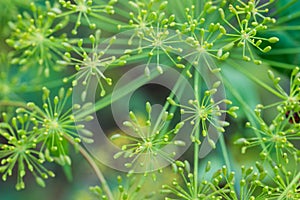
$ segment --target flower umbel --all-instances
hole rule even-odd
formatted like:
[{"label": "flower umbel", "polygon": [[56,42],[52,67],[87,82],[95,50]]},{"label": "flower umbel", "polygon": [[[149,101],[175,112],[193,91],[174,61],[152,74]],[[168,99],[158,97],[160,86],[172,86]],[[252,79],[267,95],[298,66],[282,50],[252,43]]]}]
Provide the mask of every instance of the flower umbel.
[{"label": "flower umbel", "polygon": [[167,146],[178,147],[186,145],[183,141],[179,140],[173,140],[179,130],[183,124],[179,123],[174,127],[176,128],[169,129],[169,121],[173,118],[173,114],[166,111],[162,111],[161,116],[162,117],[155,120],[151,119],[151,114],[152,110],[151,106],[149,102],[146,103],[146,110],[148,115],[145,123],[142,123],[136,116],[132,111],[129,114],[131,121],[125,121],[124,124],[125,126],[130,128],[133,132],[131,136],[127,135],[116,134],[111,137],[112,141],[121,138],[127,140],[126,144],[122,145],[122,151],[116,153],[114,157],[118,158],[122,156],[131,160],[125,164],[126,167],[135,169],[139,170],[143,168],[145,172],[151,171],[155,169],[156,165],[159,165],[161,161],[173,162],[174,152],[165,152],[163,148]]},{"label": "flower umbel", "polygon": [[178,66],[177,61],[173,58],[172,53],[178,54],[183,50],[178,46],[179,34],[174,31],[170,31],[175,25],[175,15],[173,14],[167,17],[165,11],[168,1],[156,2],[152,1],[148,3],[142,3],[138,1],[134,2],[129,0],[130,5],[136,9],[136,13],[130,12],[129,14],[130,16],[129,25],[118,26],[120,28],[133,29],[133,34],[128,36],[129,38],[128,42],[129,48],[125,50],[125,53],[133,57],[135,53],[136,54],[141,54],[148,55],[147,63],[145,69],[145,75],[148,76],[150,75],[150,63],[156,63],[156,68],[159,73],[163,73],[162,65],[166,60],[169,61],[176,66]]},{"label": "flower umbel", "polygon": [[[172,166],[174,171],[182,176],[182,181],[175,178],[172,183],[172,185],[163,185],[162,192],[166,194],[172,194],[179,198],[188,200],[193,199],[214,199],[219,200],[223,199],[244,200],[265,199],[267,195],[266,193],[263,193],[258,196],[256,195],[256,191],[264,187],[262,183],[267,174],[263,169],[260,163],[256,162],[257,171],[255,171],[253,167],[246,168],[245,166],[241,166],[242,175],[238,181],[235,172],[230,172],[225,165],[220,169],[214,172],[212,172],[212,165],[211,161],[208,161],[205,167],[204,172],[200,178],[195,178],[193,173],[191,172],[190,165],[188,161],[180,162],[182,161],[176,161]],[[199,182],[196,187],[195,181]],[[235,185],[239,186],[237,191]],[[206,174],[213,174],[210,177]],[[171,200],[172,198],[166,198]]]},{"label": "flower umbel", "polygon": [[[77,73],[68,78],[64,78],[64,82],[69,81],[67,80],[76,78],[73,82],[73,86],[77,84],[77,82],[81,82],[84,86],[87,85],[88,87],[95,78],[101,90],[100,96],[105,96],[106,92],[102,83],[103,79],[108,85],[112,85],[112,79],[105,76],[104,74],[104,70],[109,67],[115,65],[121,65],[125,63],[124,61],[117,60],[115,56],[106,56],[106,53],[116,38],[112,37],[107,45],[104,49],[99,49],[100,37],[101,32],[98,29],[94,35],[90,35],[89,38],[92,44],[92,48],[90,54],[83,47],[83,40],[81,39],[79,40],[78,45],[79,49],[74,47],[73,50],[81,59],[74,57],[67,51],[64,56],[64,61],[58,61],[59,64],[66,65],[70,65],[75,66]],[[82,100],[84,101],[87,92],[85,89],[82,95]]]},{"label": "flower umbel", "polygon": [[[241,1],[237,1],[239,5],[234,6],[230,3],[229,8],[230,13],[234,15],[236,19],[237,26],[235,26],[230,22],[228,20],[223,9],[219,7],[219,12],[222,19],[227,25],[231,29],[236,33],[230,33],[226,34],[227,37],[232,38],[232,42],[224,46],[223,48],[228,48],[228,46],[232,46],[237,42],[237,46],[242,48],[243,54],[243,58],[245,61],[249,61],[253,60],[254,63],[259,64],[263,63],[259,60],[255,59],[254,55],[252,48],[254,47],[264,53],[268,52],[272,49],[270,45],[263,48],[260,47],[263,42],[275,43],[280,40],[276,37],[266,38],[257,36],[257,32],[268,29],[267,24],[273,24],[277,21],[272,18],[263,16],[261,13],[268,12],[268,10],[261,10],[265,5],[258,6],[259,1],[254,0],[250,0],[247,4]],[[261,21],[257,20],[257,16],[258,16],[264,19]],[[273,3],[270,0],[266,5]]]},{"label": "flower umbel", "polygon": [[47,155],[44,154],[44,152],[40,151],[38,147],[38,143],[41,142],[39,135],[41,134],[36,120],[31,118],[31,116],[27,114],[21,115],[14,117],[9,122],[7,119],[6,113],[2,113],[2,117],[4,121],[0,123],[0,134],[6,141],[6,143],[0,143],[0,158],[1,160],[0,173],[3,173],[2,178],[5,182],[7,180],[7,176],[11,176],[15,168],[18,175],[17,178],[16,190],[25,189],[25,184],[23,179],[27,172],[32,173],[36,179],[37,182],[40,186],[45,187],[45,183],[43,179],[47,179],[49,176],[53,177],[55,176],[53,172],[47,169],[43,165],[47,159]]},{"label": "flower umbel", "polygon": [[68,102],[68,98],[72,95],[72,90],[71,88],[65,91],[64,87],[60,89],[58,96],[55,96],[51,101],[50,96],[50,91],[44,87],[43,90],[43,109],[41,109],[33,103],[28,103],[27,105],[31,110],[20,108],[16,111],[19,113],[30,113],[32,118],[35,120],[41,133],[38,138],[42,141],[41,151],[49,151],[49,154],[54,157],[57,162],[62,165],[66,164],[71,165],[71,160],[68,154],[68,143],[70,140],[74,143],[79,143],[83,139],[89,143],[90,139],[78,136],[78,131],[84,130],[85,131],[84,126],[74,123],[82,121],[88,121],[94,119],[90,116],[80,118],[76,118],[76,115],[81,112],[80,106],[76,104],[67,108]]},{"label": "flower umbel", "polygon": [[272,157],[272,153],[275,149],[276,159],[278,163],[284,162],[287,163],[289,162],[289,156],[292,155],[298,156],[294,153],[299,151],[292,142],[294,140],[298,140],[300,136],[300,126],[297,124],[292,126],[285,117],[285,115],[281,113],[277,115],[270,125],[265,122],[261,116],[261,110],[259,106],[255,110],[257,116],[257,120],[261,128],[257,128],[248,122],[246,126],[251,128],[255,131],[257,136],[248,138],[247,139],[243,138],[238,139],[235,143],[244,145],[242,149],[242,153],[245,153],[247,149],[256,146],[262,146],[261,154],[262,158]]},{"label": "flower umbel", "polygon": [[[178,198],[189,200],[192,199],[213,199],[220,200],[222,199],[221,194],[224,194],[227,188],[219,188],[219,184],[223,177],[220,172],[215,173],[211,178],[201,177],[201,182],[198,183],[198,187],[195,187],[195,181],[198,182],[198,178],[195,180],[194,174],[191,172],[190,165],[188,161],[180,162],[182,161],[176,161],[172,166],[175,173],[179,173],[182,179],[182,181],[176,178],[172,181],[172,185],[162,185],[162,193],[170,195],[175,195],[177,198],[172,198],[168,197],[165,199],[174,200]],[[211,171],[211,162],[208,162],[206,168],[206,172]],[[183,186],[182,183],[180,183],[183,182]]]},{"label": "flower umbel", "polygon": [[[125,176],[127,177],[118,176],[117,179],[118,186],[115,193],[114,192],[115,199],[122,199],[126,200],[135,199],[141,199],[145,200],[149,199],[153,199],[153,195],[157,192],[149,190],[152,192],[146,194],[142,188],[147,184],[145,178],[146,177],[142,175],[140,179],[136,174],[130,173]],[[95,197],[96,195],[99,200],[106,200],[108,199],[101,187],[97,186],[93,186],[95,187],[90,187],[90,191],[94,193]],[[151,182],[153,185],[153,180],[150,180]]]},{"label": "flower umbel", "polygon": [[[261,153],[262,157],[271,156],[273,151],[277,152],[276,153],[276,159],[279,163],[283,161],[288,164],[290,154],[291,155],[294,155],[295,152],[298,157],[299,149],[292,142],[299,140],[300,136],[299,111],[300,113],[300,97],[299,93],[300,79],[299,67],[297,67],[291,72],[290,85],[290,90],[288,93],[279,85],[280,78],[275,76],[273,72],[269,70],[269,76],[271,80],[272,80],[278,96],[283,100],[270,105],[264,106],[260,104],[255,108],[256,120],[260,127],[258,128],[253,124],[247,123],[246,125],[254,130],[257,136],[244,139],[246,138],[241,138],[235,142],[244,145],[241,152],[245,152],[248,148],[261,145],[263,149]],[[277,107],[277,114],[270,124],[268,125],[263,118],[261,112],[268,109],[272,108]]]},{"label": "flower umbel", "polygon": [[91,29],[95,29],[96,28],[96,24],[91,21],[89,17],[90,16],[96,18],[98,17],[100,13],[104,13],[113,14],[114,12],[113,5],[118,1],[116,0],[110,0],[108,4],[99,5],[97,4],[92,0],[75,0],[74,2],[62,0],[59,0],[59,2],[62,6],[62,7],[67,9],[68,10],[61,13],[61,14],[56,17],[60,17],[75,14],[77,15],[77,19],[75,25],[75,26],[72,31],[72,34],[76,35],[77,33],[77,29],[81,24],[83,20],[82,17],[86,21]]},{"label": "flower umbel", "polygon": [[211,1],[207,1],[203,6],[203,8],[200,13],[196,13],[195,8],[196,8],[195,4],[185,10],[186,19],[184,23],[176,23],[179,27],[180,33],[188,36],[184,42],[194,50],[183,57],[190,59],[194,65],[199,65],[204,59],[203,55],[207,55],[221,60],[225,60],[229,55],[228,49],[219,49],[220,44],[218,44],[226,33],[226,29],[219,23],[208,22],[210,21],[209,15],[217,10],[217,6]]},{"label": "flower umbel", "polygon": [[291,74],[290,81],[290,87],[288,92],[285,91],[280,85],[280,77],[276,77],[272,71],[270,69],[268,72],[269,77],[272,81],[278,93],[282,100],[273,104],[266,106],[263,107],[264,109],[272,107],[277,106],[277,110],[282,114],[285,113],[286,117],[287,118],[288,118],[290,123],[295,124],[299,123],[300,111],[300,69],[299,67],[295,67]]},{"label": "flower umbel", "polygon": [[182,122],[183,123],[189,121],[192,126],[194,126],[191,136],[193,142],[197,142],[200,144],[200,140],[194,137],[195,131],[200,128],[202,129],[202,136],[207,137],[210,145],[215,149],[215,143],[210,137],[208,130],[208,125],[212,125],[219,132],[223,132],[226,130],[223,128],[229,125],[229,123],[220,119],[220,116],[226,113],[236,117],[235,111],[239,108],[234,106],[226,110],[221,109],[220,106],[222,104],[232,104],[232,102],[226,99],[223,99],[216,102],[214,101],[213,96],[217,91],[217,89],[221,82],[216,82],[211,90],[204,91],[204,96],[198,100],[189,100],[188,105],[181,105],[177,103],[171,98],[167,98],[167,99],[171,105],[176,106],[181,108],[181,114],[186,116]]},{"label": "flower umbel", "polygon": [[278,165],[272,166],[272,171],[268,175],[273,178],[269,178],[272,180],[272,184],[270,187],[270,183],[261,182],[261,186],[264,187],[265,193],[268,194],[268,199],[279,199],[292,200],[299,199],[300,197],[300,189],[299,175],[300,177],[299,168],[299,163],[297,163],[290,169],[283,165]]},{"label": "flower umbel", "polygon": [[[55,13],[60,12],[59,7],[55,6],[51,6],[49,1],[46,1],[46,8],[38,6],[32,2],[30,5],[32,14],[26,12],[22,15],[18,15],[18,21],[14,23],[12,22],[8,23],[13,31],[9,39],[5,41],[16,50],[15,57],[12,61],[12,63],[21,65],[23,70],[34,67],[35,66],[39,68],[38,73],[40,74],[43,72],[45,76],[49,76],[50,69],[56,69],[55,61],[63,55],[62,51],[64,48],[61,44],[67,43],[66,35],[63,34],[59,36],[55,35],[66,26],[68,22],[68,18],[63,18],[57,22],[55,19]],[[44,15],[43,12],[48,12],[48,15]]]}]

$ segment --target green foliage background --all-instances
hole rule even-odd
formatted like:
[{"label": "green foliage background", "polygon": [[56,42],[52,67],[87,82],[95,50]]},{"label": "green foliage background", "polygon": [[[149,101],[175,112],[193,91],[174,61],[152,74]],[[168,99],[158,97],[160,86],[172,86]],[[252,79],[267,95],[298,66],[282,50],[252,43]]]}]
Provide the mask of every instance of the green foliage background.
[{"label": "green foliage background", "polygon": [[[13,0],[0,0],[0,103],[0,111],[8,113],[9,118],[15,115],[16,106],[7,104],[4,102],[35,102],[38,107],[42,107],[42,87],[50,88],[52,94],[57,94],[61,86],[71,87],[76,71],[72,65],[84,65],[84,61],[71,61],[67,59],[82,57],[76,51],[90,53],[95,42],[88,40],[91,34],[95,35],[94,22],[97,29],[101,30],[100,42],[123,30],[131,30],[136,27],[128,23],[130,11],[134,9],[128,1],[110,2],[102,0],[96,1],[97,5],[105,5],[88,20],[82,16],[80,25],[76,27],[79,14],[75,12],[68,15],[68,8],[62,8],[62,17],[55,18],[51,26],[61,23],[66,23],[54,33],[54,41],[48,45],[56,49],[60,54],[55,51],[49,51],[53,58],[45,54],[29,56],[25,53],[26,48],[13,48],[28,39],[26,35],[22,38],[20,33],[28,31],[27,24],[28,20],[18,21],[18,14],[25,11],[31,13],[30,4],[32,2],[45,13],[41,15],[47,16],[45,1]],[[280,84],[287,93],[289,89],[289,79],[293,70],[300,62],[300,2],[291,0],[277,0],[268,6],[269,10],[268,16],[275,12],[276,23],[268,25],[268,29],[257,32],[259,37],[264,38],[278,37],[279,41],[272,45],[272,50],[264,53],[256,48],[251,49],[255,58],[249,62],[243,61],[242,50],[236,46],[231,50],[229,58],[224,61],[212,56],[221,70],[225,80],[229,80],[230,84],[226,86],[226,98],[231,100],[234,106],[241,108],[237,112],[238,118],[225,119],[231,123],[224,134],[226,153],[218,142],[216,150],[204,159],[200,160],[198,172],[202,173],[208,161],[212,163],[212,170],[205,175],[209,175],[221,168],[224,164],[224,152],[228,156],[232,169],[236,171],[237,177],[241,178],[240,165],[254,166],[261,151],[260,147],[249,148],[245,154],[241,154],[242,144],[234,145],[236,139],[252,137],[253,129],[244,127],[249,118],[249,108],[253,111],[257,104],[267,105],[283,100],[271,93],[258,82],[261,81],[266,85],[273,88],[274,82],[268,76],[268,70],[272,70],[276,76],[281,76]],[[89,190],[90,186],[99,185],[98,181],[88,163],[82,162],[84,158],[73,149],[67,147],[69,156],[72,160],[72,166],[64,165],[45,164],[55,173],[57,177],[48,179],[46,188],[41,188],[36,183],[35,177],[30,175],[25,177],[26,189],[21,191],[15,191],[15,179],[10,177],[6,182],[0,181],[0,199],[40,199],[42,196],[44,200],[61,199],[66,200],[87,199],[97,199]],[[147,88],[136,91],[132,105],[132,110],[143,113],[146,101],[164,103],[168,94],[159,96],[155,95],[158,89],[162,95],[167,91],[163,88]],[[175,14],[179,20],[186,20],[184,8],[194,4],[198,13],[206,2],[212,2],[219,6],[220,1],[189,0],[185,2],[174,0],[165,9],[167,15]],[[117,80],[128,68],[123,69],[120,64],[125,60],[122,59],[105,63],[113,69],[99,79],[99,87],[104,87],[99,94],[105,89],[106,95],[111,92],[110,81],[107,77]],[[121,173],[97,163],[105,176],[112,190],[116,193],[118,185],[116,177]],[[166,168],[157,181],[162,185],[171,183],[173,177],[180,179],[180,174],[174,174],[171,168]],[[157,185],[156,191],[161,189],[160,184],[153,183],[150,177],[143,186],[142,194],[146,195]],[[267,109],[262,112],[263,119],[269,124],[278,113],[276,109]],[[113,120],[108,117],[105,121],[107,135],[111,136],[120,130],[115,128]],[[194,150],[192,146],[180,159],[181,161],[188,160],[193,165]],[[207,15],[208,22],[224,23],[216,10],[215,16]],[[129,65],[141,62],[138,53],[128,58]],[[298,167],[290,163],[286,163],[286,168],[299,172]],[[103,116],[109,115],[109,108],[105,108],[97,112]],[[299,138],[295,138],[294,144],[299,154]],[[59,8],[59,1],[52,0],[49,4]],[[79,38],[83,38],[83,49],[77,45]],[[147,55],[148,51],[140,57],[145,61],[149,61]],[[252,62],[257,58],[263,62],[260,66]],[[299,123],[295,125],[296,135],[300,134]],[[299,197],[299,182],[294,196]],[[70,58],[64,54],[66,49],[71,52]],[[300,99],[299,88],[297,89],[296,99]],[[162,194],[158,194],[154,199],[162,199]],[[226,5],[238,2],[227,0]],[[270,44],[262,43],[262,50]],[[231,16],[229,11],[224,7],[226,15]],[[239,26],[231,17],[233,26]],[[77,35],[70,34],[77,28]],[[37,64],[41,58],[46,60],[42,63]],[[143,0],[137,2],[149,3],[149,1]],[[61,33],[67,33],[67,35],[60,37]],[[82,2],[78,0],[73,2],[74,4]],[[175,64],[170,61],[166,61],[167,64]],[[164,1],[154,1],[158,4]],[[270,1],[260,1],[261,4]],[[294,112],[299,115],[299,109]],[[109,2],[113,6],[106,6]],[[34,48],[33,44],[27,48]],[[69,81],[62,81],[67,77]],[[143,176],[137,174],[138,179]],[[221,44],[229,41],[223,40]],[[191,34],[188,30],[185,34]],[[234,93],[238,93],[239,99]],[[270,172],[270,166],[266,166]],[[185,181],[179,181],[182,185]],[[150,98],[145,100],[145,96]],[[119,24],[122,28],[118,29]]]}]

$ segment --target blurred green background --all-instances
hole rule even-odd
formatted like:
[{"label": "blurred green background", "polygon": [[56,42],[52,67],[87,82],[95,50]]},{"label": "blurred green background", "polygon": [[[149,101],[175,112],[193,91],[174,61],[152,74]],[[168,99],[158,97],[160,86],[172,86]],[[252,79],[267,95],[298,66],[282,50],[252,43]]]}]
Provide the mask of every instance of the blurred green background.
[{"label": "blurred green background", "polygon": [[[27,186],[25,190],[21,191],[15,191],[15,178],[9,178],[6,182],[0,181],[0,200],[17,200],[21,199],[44,200],[89,200],[96,199],[89,190],[88,188],[99,183],[94,173],[83,157],[72,150],[71,156],[73,162],[72,167],[68,169],[64,169],[56,165],[48,166],[56,173],[56,177],[48,179],[46,188],[42,188],[37,185],[32,177],[28,176],[24,179]],[[290,31],[286,30],[274,29],[264,34],[280,37],[280,42],[274,45],[272,51],[265,55],[261,55],[263,59],[296,65],[300,63],[300,28]],[[247,103],[252,107],[259,103],[268,104],[277,100],[271,94],[260,88],[245,77],[228,66],[223,65],[224,73],[230,79]],[[247,120],[242,111],[239,111],[239,116],[238,120],[232,122],[233,126],[228,129],[225,135],[225,140],[233,162],[238,166],[240,162],[245,163],[245,158],[253,157],[257,157],[257,152],[253,151],[249,151],[246,156],[241,156],[239,148],[233,145],[234,138],[242,133],[243,134],[252,130],[244,130],[244,124]],[[6,24],[11,16],[16,17],[18,10],[22,10],[22,6],[26,7],[23,1],[13,0],[0,0],[0,51],[4,52],[9,49],[3,40],[9,36],[9,32]],[[144,88],[137,92],[133,101],[134,106],[143,108],[145,103],[145,97],[155,96],[152,101],[162,102],[168,94],[159,96],[157,94],[163,94],[166,92],[165,88],[157,88],[153,89],[153,85],[148,88]],[[271,66],[257,66],[249,63],[250,72],[259,76],[262,81],[269,82],[265,72],[271,67],[281,76],[283,85],[287,86],[288,82],[288,71],[275,65]],[[120,173],[101,165],[99,164],[107,178],[113,188],[117,189],[116,176]],[[205,160],[211,160],[215,168],[222,166],[221,155],[221,150],[217,149],[201,162],[205,163]],[[287,11],[276,14],[276,18],[280,21],[281,17],[285,17],[300,12],[300,1]],[[20,95],[25,100],[37,102],[40,100],[40,96],[33,92]],[[272,8],[275,11],[288,3],[292,0],[277,0],[276,7]],[[296,18],[297,19],[284,23],[284,26],[300,26],[300,19]],[[114,131],[113,122],[105,121],[108,135]],[[164,176],[159,177],[167,182],[171,176],[169,176],[168,168]],[[150,191],[155,189],[155,184],[149,183],[144,186]],[[184,154],[184,159],[191,160],[192,155],[190,150]],[[266,119],[271,120],[274,113],[270,112],[265,114]],[[63,74],[59,74],[51,73],[56,79],[60,76],[63,77]],[[26,82],[26,74],[23,74],[22,82]],[[122,71],[115,70],[114,72],[119,73],[115,76],[121,75]],[[107,111],[103,110],[101,114],[104,116]],[[230,92],[227,97],[231,99]],[[293,48],[293,52],[288,50]],[[237,100],[234,104],[238,104]]]}]

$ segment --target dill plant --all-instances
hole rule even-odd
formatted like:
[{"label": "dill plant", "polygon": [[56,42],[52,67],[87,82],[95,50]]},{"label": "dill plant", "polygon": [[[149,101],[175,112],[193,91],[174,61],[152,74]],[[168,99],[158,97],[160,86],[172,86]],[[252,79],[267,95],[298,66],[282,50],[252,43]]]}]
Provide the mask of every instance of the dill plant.
[{"label": "dill plant", "polygon": [[[95,199],[185,199],[189,200],[204,199],[300,199],[299,147],[300,129],[300,73],[297,56],[299,48],[294,40],[299,39],[294,33],[299,30],[299,10],[295,9],[300,3],[295,0],[245,0],[186,0],[135,0],[131,1],[81,0],[24,1],[12,0],[5,2],[0,0],[0,6],[6,11],[1,13],[0,88],[0,137],[0,171],[3,182],[15,177],[17,191],[29,187],[24,178],[31,174],[40,187],[46,187],[47,179],[55,177],[55,170],[49,170],[58,164],[67,172],[77,158],[72,149],[83,157],[91,167],[99,181],[98,185],[89,187]],[[89,144],[97,143],[99,131],[89,123],[107,116],[104,109],[157,78],[171,74],[171,69],[177,71],[180,77],[172,77],[163,81],[175,83],[161,101],[162,107],[157,108],[153,99],[161,91],[155,91],[134,100],[133,105],[122,105],[129,108],[122,122],[122,127],[114,127],[117,132],[104,131],[108,146],[98,146],[99,155],[89,149]],[[139,65],[143,65],[143,73],[131,78],[120,88],[116,87],[119,80]],[[115,161],[106,168],[123,169],[111,174],[108,169],[103,170],[104,159]],[[185,83],[193,90],[189,95]],[[161,162],[166,162],[168,167],[161,167]],[[80,95],[76,87],[82,88]],[[88,102],[92,97],[95,103]],[[117,177],[115,182],[111,176]]]}]

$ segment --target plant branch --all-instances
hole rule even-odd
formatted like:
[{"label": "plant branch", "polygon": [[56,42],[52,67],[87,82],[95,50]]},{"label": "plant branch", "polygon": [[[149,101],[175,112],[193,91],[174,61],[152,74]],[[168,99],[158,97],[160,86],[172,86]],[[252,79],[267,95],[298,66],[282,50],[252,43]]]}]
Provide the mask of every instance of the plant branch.
[{"label": "plant branch", "polygon": [[[134,91],[146,83],[150,80],[155,78],[155,77],[159,75],[159,73],[156,69],[155,71],[151,72],[151,77],[145,78],[144,76],[140,76],[134,80],[133,80],[129,83],[121,87],[119,90],[115,91],[115,96],[114,100],[118,100],[133,91]],[[96,112],[104,108],[112,103],[113,103],[112,98],[112,93],[109,94],[97,102],[95,104],[93,108],[89,109],[86,110],[78,114],[77,117],[80,118],[88,115],[94,112]]]},{"label": "plant branch", "polygon": [[1,100],[3,101],[0,101],[0,107],[10,106],[15,107],[21,107],[28,108],[26,104],[27,103],[21,102],[17,102],[5,100]]},{"label": "plant branch", "polygon": [[227,150],[225,141],[224,136],[222,133],[219,138],[221,147],[221,149],[225,163],[225,164],[227,167],[228,171],[231,171],[230,158],[229,160],[228,152]]},{"label": "plant branch", "polygon": [[268,32],[281,31],[289,31],[289,30],[293,31],[300,30],[300,26],[296,25],[291,25],[293,26],[277,26],[271,27],[264,31]]},{"label": "plant branch", "polygon": [[262,59],[262,61],[272,66],[273,67],[275,67],[285,69],[293,70],[296,66],[291,64],[284,63],[272,60]]},{"label": "plant branch", "polygon": [[82,155],[92,168],[100,182],[101,182],[102,186],[103,189],[108,197],[109,200],[114,200],[112,193],[109,187],[103,174],[92,157],[82,146],[75,143],[69,135],[65,135],[65,139],[67,139],[69,143],[70,143],[79,150],[80,154]]},{"label": "plant branch", "polygon": [[[250,107],[244,100],[239,93],[239,92],[234,89],[231,85],[228,80],[224,78],[223,80],[225,85],[229,90],[230,92],[242,106],[245,114],[252,125],[256,125],[256,121],[255,120],[256,116],[253,111]],[[262,141],[262,137],[261,136],[258,132],[259,131],[254,131],[255,134],[260,141]],[[266,146],[264,142],[261,142],[260,144],[262,148],[262,149],[266,149]],[[271,159],[270,157],[269,159]]]},{"label": "plant branch", "polygon": [[229,59],[227,61],[228,64],[236,69],[245,75],[250,79],[273,94],[282,99],[286,99],[286,96],[285,96],[281,94],[271,87],[257,78],[257,77],[246,70],[237,63]]},{"label": "plant branch", "polygon": [[268,52],[268,55],[279,55],[294,54],[298,54],[300,50],[300,48],[298,47],[294,47],[296,48],[287,48],[273,49],[272,51]]},{"label": "plant branch", "polygon": [[281,7],[270,15],[273,17],[278,14],[281,13],[292,6],[294,6],[292,5],[298,2],[298,0],[293,0],[289,2],[285,4],[285,5]]},{"label": "plant branch", "polygon": [[277,25],[278,25],[288,22],[292,20],[294,20],[300,17],[300,11],[293,13],[283,17],[279,18],[276,24]]},{"label": "plant branch", "polygon": [[[200,137],[200,126],[197,126],[197,128],[195,132],[194,150],[194,192],[195,192],[194,196],[197,197],[198,191],[198,174],[199,156],[199,145],[198,141]],[[199,102],[199,74],[196,70],[194,84],[195,99],[196,97],[197,102]],[[199,118],[196,123],[201,123],[199,122]]]}]

